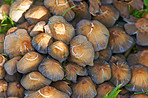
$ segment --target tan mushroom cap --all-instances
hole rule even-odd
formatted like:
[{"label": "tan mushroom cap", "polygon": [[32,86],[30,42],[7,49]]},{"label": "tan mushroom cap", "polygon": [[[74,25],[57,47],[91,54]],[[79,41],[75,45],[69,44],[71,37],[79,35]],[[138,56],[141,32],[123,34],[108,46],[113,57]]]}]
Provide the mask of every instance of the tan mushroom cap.
[{"label": "tan mushroom cap", "polygon": [[7,60],[4,56],[0,54],[0,79],[3,79],[5,75],[4,64]]},{"label": "tan mushroom cap", "polygon": [[148,95],[144,94],[135,94],[130,97],[131,98],[148,98]]},{"label": "tan mushroom cap", "polygon": [[146,13],[145,15],[144,13],[144,18],[148,19],[148,13]]},{"label": "tan mushroom cap", "polygon": [[14,22],[19,22],[20,23],[24,22],[24,15],[23,14],[29,9],[33,2],[33,0],[18,0],[14,2],[13,3],[10,8],[9,15],[12,19]]},{"label": "tan mushroom cap", "polygon": [[29,23],[27,21],[21,24],[17,25],[18,28],[25,29],[27,30],[29,26]]},{"label": "tan mushroom cap", "polygon": [[17,27],[12,27],[7,31],[6,36],[13,33],[18,29],[20,28]]},{"label": "tan mushroom cap", "polygon": [[6,92],[8,85],[8,83],[6,81],[2,80],[0,80],[0,93],[4,92],[2,93]]},{"label": "tan mushroom cap", "polygon": [[138,33],[138,30],[135,24],[125,24],[124,26],[125,30],[129,35],[133,35]]},{"label": "tan mushroom cap", "polygon": [[[69,6],[68,0],[44,0],[44,4],[50,11],[53,15],[58,15],[62,16],[66,11],[66,15],[65,13],[64,17],[67,21],[71,21],[75,16],[75,13],[70,9],[70,5]],[[69,11],[66,10],[69,9],[71,10],[67,10]]]},{"label": "tan mushroom cap", "polygon": [[79,36],[76,36],[71,40],[70,45],[70,57],[71,55],[70,61],[74,62],[80,65],[81,66],[85,67],[86,65],[93,66],[93,62],[95,53],[92,45],[87,39],[86,37],[82,35],[77,35]]},{"label": "tan mushroom cap", "polygon": [[126,62],[126,59],[124,55],[120,54],[115,54],[117,55],[114,55],[111,57],[110,62],[116,63],[118,61]]},{"label": "tan mushroom cap", "polygon": [[128,0],[131,1],[127,4],[132,5],[130,6],[134,9],[140,10],[144,8],[143,0]]},{"label": "tan mushroom cap", "polygon": [[100,10],[101,3],[100,0],[89,0],[89,9],[88,9],[91,14],[91,15],[96,16],[99,14]]},{"label": "tan mushroom cap", "polygon": [[48,54],[52,56],[53,58],[57,60],[61,63],[67,59],[69,55],[69,50],[67,45],[61,41],[55,41],[55,42],[51,44],[48,48]]},{"label": "tan mushroom cap", "polygon": [[136,26],[140,32],[148,32],[148,19],[144,18],[141,18],[137,20],[136,25]]},{"label": "tan mushroom cap", "polygon": [[43,21],[47,21],[51,15],[47,9],[43,6],[35,6],[33,7],[26,12],[25,15],[25,19],[27,19],[27,21],[31,24],[36,24],[38,22]]},{"label": "tan mushroom cap", "polygon": [[14,58],[12,57],[23,55],[29,51],[32,51],[33,49],[32,45],[31,44],[31,39],[26,30],[24,29],[18,29],[18,30],[11,34],[6,36],[4,42],[4,53],[8,54],[10,58]]},{"label": "tan mushroom cap", "polygon": [[89,41],[92,43],[95,50],[95,51],[99,51],[105,49],[107,47],[109,36],[109,32],[108,30],[103,24],[96,20],[91,21],[84,19],[80,21],[76,26],[77,35],[78,34],[84,35],[88,38],[88,42]]},{"label": "tan mushroom cap", "polygon": [[18,61],[17,66],[17,71],[21,73],[25,73],[35,70],[37,70],[37,68],[43,59],[43,56],[36,52],[29,52],[27,53]]},{"label": "tan mushroom cap", "polygon": [[10,5],[6,4],[2,5],[0,7],[0,20],[3,20],[5,17],[6,14],[8,16],[9,15],[9,11]]},{"label": "tan mushroom cap", "polygon": [[102,5],[100,11],[99,15],[98,15],[92,18],[96,20],[97,20],[106,26],[109,27],[113,26],[118,18],[119,18],[119,14],[118,10],[113,7],[115,6],[109,5]]},{"label": "tan mushroom cap", "polygon": [[0,53],[3,53],[4,51],[4,44],[5,34],[0,34]]},{"label": "tan mushroom cap", "polygon": [[45,86],[50,84],[52,82],[50,80],[44,77],[41,73],[37,72],[32,72],[28,74],[21,79],[21,84],[25,89],[30,90],[37,90]]},{"label": "tan mushroom cap", "polygon": [[70,98],[67,94],[62,92],[58,90],[53,87],[49,86],[46,86],[30,94],[25,94],[27,95],[23,98]]}]

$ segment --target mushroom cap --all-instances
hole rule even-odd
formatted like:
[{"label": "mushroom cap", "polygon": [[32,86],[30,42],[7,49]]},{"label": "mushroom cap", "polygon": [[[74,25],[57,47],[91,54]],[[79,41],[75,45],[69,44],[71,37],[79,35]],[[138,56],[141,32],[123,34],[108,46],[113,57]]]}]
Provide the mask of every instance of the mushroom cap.
[{"label": "mushroom cap", "polygon": [[119,86],[117,85],[121,84],[121,88],[122,87],[128,83],[130,81],[131,77],[131,72],[130,68],[127,64],[127,63],[119,61],[115,62],[117,63],[110,63],[112,71],[112,76],[110,81],[116,86]]},{"label": "mushroom cap", "polygon": [[84,19],[80,21],[76,26],[77,35],[78,34],[84,35],[88,38],[88,42],[89,41],[92,43],[95,50],[95,51],[99,51],[105,49],[107,47],[109,36],[109,32],[108,30],[103,24],[96,20],[91,21],[89,20]]},{"label": "mushroom cap", "polygon": [[43,59],[43,56],[36,52],[29,52],[27,53],[18,61],[17,66],[17,71],[21,73],[25,73],[35,70],[37,70],[37,68]]},{"label": "mushroom cap", "polygon": [[50,98],[48,97],[55,98],[70,98],[67,94],[62,92],[58,90],[53,87],[49,86],[46,86],[36,91],[31,93],[32,94],[25,94],[27,95],[23,98],[47,98],[45,97]]},{"label": "mushroom cap", "polygon": [[123,18],[124,22],[125,21],[129,24],[135,24],[137,22],[138,18],[134,16],[130,15],[130,17],[128,18]]},{"label": "mushroom cap", "polygon": [[35,24],[40,21],[47,21],[51,15],[47,9],[43,6],[35,6],[33,7],[26,12],[25,15],[25,19],[27,19],[27,21],[31,24]]},{"label": "mushroom cap", "polygon": [[64,77],[64,72],[62,67],[60,63],[57,61],[53,59],[45,59],[45,61],[44,59],[42,63],[40,63],[39,68],[39,70],[42,74],[43,75],[49,79],[53,81],[55,81],[62,80]]},{"label": "mushroom cap", "polygon": [[139,31],[142,32],[148,32],[148,19],[144,18],[141,18],[137,20],[136,24],[135,24]]},{"label": "mushroom cap", "polygon": [[65,68],[66,78],[68,80],[75,82],[77,81],[77,75],[80,76],[87,76],[88,75],[87,70],[85,67],[82,67],[76,64],[70,63],[68,64],[67,64]]},{"label": "mushroom cap", "polygon": [[144,94],[135,94],[130,97],[131,98],[148,98],[148,95]]},{"label": "mushroom cap", "polygon": [[27,21],[21,24],[17,25],[18,28],[25,29],[27,30],[29,26],[29,23]]},{"label": "mushroom cap", "polygon": [[[0,7],[0,20],[2,20],[7,17],[4,16],[7,15],[8,16],[9,15],[9,11],[10,5],[6,4],[2,5]],[[3,14],[5,13],[5,15]],[[1,3],[0,2],[0,4],[1,4]]]},{"label": "mushroom cap", "polygon": [[100,11],[99,15],[98,15],[92,18],[96,20],[97,20],[106,26],[109,27],[113,26],[118,18],[119,18],[119,13],[117,9],[115,9],[113,5],[102,5]]},{"label": "mushroom cap", "polygon": [[0,54],[0,79],[3,79],[5,75],[5,71],[3,65],[4,67],[4,64],[7,60],[4,56]]},{"label": "mushroom cap", "polygon": [[110,66],[106,61],[102,60],[98,60],[94,61],[94,66],[90,67],[88,67],[88,73],[94,83],[99,84],[104,82],[105,81],[109,80],[111,77],[111,70]]},{"label": "mushroom cap", "polygon": [[148,90],[148,67],[141,65],[134,65],[129,68],[131,68],[132,76],[130,82],[128,83],[133,85],[132,86],[126,87],[125,88],[130,91],[143,92]]},{"label": "mushroom cap", "polygon": [[19,82],[21,80],[22,76],[22,74],[21,74],[17,72],[18,73],[16,73],[12,75],[6,74],[4,78],[7,82],[14,82],[18,81]]},{"label": "mushroom cap", "polygon": [[51,44],[48,48],[48,54],[52,56],[53,58],[57,60],[61,63],[67,59],[69,55],[69,50],[67,45],[61,41],[55,41],[55,42]]},{"label": "mushroom cap", "polygon": [[18,28],[19,27],[12,27],[7,31],[6,36],[15,32]]},{"label": "mushroom cap", "polygon": [[145,13],[144,16],[144,18],[148,19],[148,13]]},{"label": "mushroom cap", "polygon": [[14,58],[12,57],[23,55],[29,51],[32,51],[33,49],[32,45],[31,44],[31,39],[26,30],[24,29],[19,29],[17,30],[13,33],[6,36],[4,42],[4,53],[8,54],[10,58]]},{"label": "mushroom cap", "polygon": [[102,4],[109,4],[113,3],[114,0],[100,0]]},{"label": "mushroom cap", "polygon": [[79,36],[76,36],[71,40],[70,45],[70,57],[71,55],[70,61],[74,62],[80,65],[81,66],[85,67],[86,65],[93,66],[93,62],[95,53],[92,45],[87,39],[86,37],[82,35],[77,35]]},{"label": "mushroom cap", "polygon": [[6,81],[2,80],[0,80],[0,94],[2,92],[6,92],[8,85],[8,83]]},{"label": "mushroom cap", "polygon": [[58,15],[62,16],[66,11],[66,15],[65,13],[64,17],[67,21],[71,21],[73,18],[74,20],[75,14],[70,8],[70,4],[69,6],[68,0],[44,0],[44,4],[50,11],[53,15]]},{"label": "mushroom cap", "polygon": [[48,45],[49,45],[53,42],[53,38],[49,35],[46,33],[41,33],[39,34],[34,37],[33,37],[32,41],[32,45],[38,52],[43,54],[47,54],[48,50],[47,52],[48,48],[47,49]]},{"label": "mushroom cap", "polygon": [[113,55],[110,60],[110,62],[116,63],[117,61],[126,62],[126,59],[124,55],[120,54],[115,54],[117,55]]},{"label": "mushroom cap", "polygon": [[30,73],[24,76],[21,80],[21,84],[25,89],[30,90],[36,90],[41,88],[45,86],[50,84],[52,82],[50,80],[44,77],[41,73],[37,72],[30,72]]},{"label": "mushroom cap", "polygon": [[69,44],[70,40],[74,37],[75,33],[74,27],[70,24],[61,16],[52,16],[49,20],[48,24],[50,28],[51,32],[50,34],[54,39],[62,41],[67,44]]},{"label": "mushroom cap", "polygon": [[5,35],[4,34],[0,34],[0,53],[3,53],[4,49],[4,43]]},{"label": "mushroom cap", "polygon": [[134,9],[140,10],[144,8],[143,1],[144,0],[130,0],[130,2],[128,4],[132,6],[133,10]]},{"label": "mushroom cap", "polygon": [[110,34],[109,45],[111,48],[113,53],[122,53],[128,50],[134,43],[134,39],[127,34],[126,35],[125,31],[118,27],[113,27],[109,29]]},{"label": "mushroom cap", "polygon": [[126,24],[125,23],[124,28],[127,33],[127,34],[132,35],[139,33],[138,32],[138,30],[135,24]]},{"label": "mushroom cap", "polygon": [[72,86],[72,90],[73,92],[71,98],[91,98],[95,97],[97,93],[95,85],[90,78],[91,77],[83,77],[81,78],[80,78],[78,82]]},{"label": "mushroom cap", "polygon": [[21,56],[17,56],[13,58],[8,61],[4,64],[4,68],[6,72],[10,75],[12,75],[17,72],[17,63],[21,58]]}]

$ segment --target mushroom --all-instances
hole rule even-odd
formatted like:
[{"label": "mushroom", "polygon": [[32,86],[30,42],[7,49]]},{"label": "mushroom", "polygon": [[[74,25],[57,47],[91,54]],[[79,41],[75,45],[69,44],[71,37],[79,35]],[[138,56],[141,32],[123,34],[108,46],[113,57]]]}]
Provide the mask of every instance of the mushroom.
[{"label": "mushroom", "polygon": [[17,63],[17,71],[21,73],[26,73],[32,71],[37,70],[37,68],[43,59],[43,56],[36,52],[29,52],[25,54]]},{"label": "mushroom", "polygon": [[134,9],[140,10],[144,8],[143,1],[144,0],[128,0],[131,2],[127,3]]},{"label": "mushroom", "polygon": [[48,48],[48,54],[52,56],[53,58],[57,60],[61,63],[67,59],[69,55],[69,50],[67,45],[61,41],[55,41],[55,42],[51,44]]},{"label": "mushroom", "polygon": [[119,94],[118,93],[117,98],[130,98],[130,97],[132,93],[132,92],[129,91],[124,88],[120,88],[119,90],[121,90]]},{"label": "mushroom", "polygon": [[117,61],[126,62],[126,59],[124,55],[120,54],[115,54],[117,55],[113,55],[110,60],[110,62],[116,63]]},{"label": "mushroom", "polygon": [[0,79],[3,79],[5,76],[4,64],[7,60],[4,56],[0,54]]},{"label": "mushroom", "polygon": [[48,45],[51,45],[53,41],[53,38],[49,35],[46,33],[41,33],[39,34],[34,37],[33,37],[32,41],[32,45],[39,53],[46,54],[48,53],[48,47],[47,49]]},{"label": "mushroom", "polygon": [[21,85],[27,90],[37,90],[45,86],[50,84],[52,82],[50,80],[44,77],[41,73],[37,72],[30,72],[30,73],[24,76],[21,80]]},{"label": "mushroom", "polygon": [[40,63],[39,68],[39,70],[42,74],[43,75],[49,79],[53,81],[55,81],[62,80],[64,77],[64,72],[61,64],[57,61],[53,59],[44,59],[42,63]]},{"label": "mushroom", "polygon": [[17,71],[17,63],[21,58],[21,56],[17,56],[9,60],[4,64],[4,68],[6,72],[10,75],[14,75]]},{"label": "mushroom", "polygon": [[109,4],[113,3],[114,0],[100,0],[102,4]]},{"label": "mushroom", "polygon": [[70,40],[74,37],[75,33],[74,27],[70,24],[61,16],[52,16],[49,20],[48,24],[50,28],[51,32],[50,34],[54,39],[62,41],[67,44],[69,44]]},{"label": "mushroom", "polygon": [[144,94],[135,94],[130,97],[131,98],[148,98],[148,95]]},{"label": "mushroom", "polygon": [[68,0],[44,0],[44,4],[50,11],[53,15],[58,15],[63,16],[61,15],[65,14],[64,17],[67,21],[72,21],[70,20],[74,19],[75,15],[76,14],[72,11],[68,2]]},{"label": "mushroom", "polygon": [[148,19],[148,13],[145,13],[144,16],[144,18]]},{"label": "mushroom", "polygon": [[95,51],[99,51],[105,49],[107,47],[109,36],[109,32],[108,30],[103,24],[96,20],[91,21],[89,20],[84,19],[80,21],[76,26],[76,30],[77,34],[85,35],[88,39],[88,41],[90,41],[92,43],[95,50]]},{"label": "mushroom", "polygon": [[[4,20],[3,19],[7,17],[5,15],[9,16],[7,15],[9,15],[9,11],[10,5],[6,4],[2,5],[0,7],[0,20]],[[0,4],[1,4],[1,3],[0,2]]]},{"label": "mushroom", "polygon": [[4,51],[4,44],[5,34],[0,34],[0,53],[3,53]]},{"label": "mushroom", "polygon": [[7,82],[17,82],[15,81],[19,82],[21,80],[22,76],[22,74],[21,74],[17,72],[18,73],[16,73],[12,75],[6,74],[4,78]]},{"label": "mushroom", "polygon": [[94,61],[94,66],[90,67],[88,67],[88,73],[94,83],[99,84],[103,83],[105,81],[110,80],[111,76],[111,70],[110,66],[106,61],[102,60],[98,60]]},{"label": "mushroom", "polygon": [[7,93],[8,97],[15,97],[20,98],[24,98],[24,89],[20,83],[18,82],[10,82],[8,85]]},{"label": "mushroom", "polygon": [[15,22],[21,23],[24,22],[24,13],[29,9],[33,2],[33,0],[18,0],[14,2],[13,2],[10,8],[9,15],[10,18]]},{"label": "mushroom", "polygon": [[143,92],[148,90],[148,67],[141,65],[133,65],[129,68],[131,68],[132,76],[130,82],[128,83],[133,85],[126,87],[125,88],[130,91]]},{"label": "mushroom", "polygon": [[56,81],[58,82],[54,82],[50,85],[52,86],[56,88],[56,89],[65,93],[70,96],[71,96],[72,92],[72,91],[69,85],[68,86],[68,82],[64,81]]},{"label": "mushroom", "polygon": [[29,26],[29,23],[27,21],[21,24],[17,25],[18,28],[25,29],[27,30]]},{"label": "mushroom", "polygon": [[67,64],[65,68],[66,78],[68,80],[75,82],[77,81],[77,76],[87,76],[88,75],[87,70],[85,67],[82,67],[78,65],[73,63],[68,63],[70,64]]},{"label": "mushroom", "polygon": [[125,32],[122,28],[118,27],[113,27],[109,29],[110,34],[109,45],[110,46],[113,53],[122,53],[128,50],[134,43],[134,39],[127,34]]},{"label": "mushroom", "polygon": [[95,51],[95,55],[94,60],[98,59],[99,57],[99,51]]},{"label": "mushroom", "polygon": [[35,25],[30,25],[27,30],[29,33],[31,32]]},{"label": "mushroom", "polygon": [[8,54],[10,58],[14,58],[12,57],[23,55],[29,51],[32,51],[33,49],[33,47],[31,45],[31,39],[26,30],[24,29],[19,29],[17,30],[13,33],[6,36],[4,42],[4,53]]},{"label": "mushroom", "polygon": [[97,20],[106,26],[109,27],[113,26],[118,18],[119,18],[119,14],[118,10],[113,7],[115,6],[109,5],[102,5],[100,11],[99,15],[98,15],[92,18],[95,20]]},{"label": "mushroom", "polygon": [[70,98],[67,94],[62,92],[58,90],[53,87],[49,86],[46,86],[36,91],[31,93],[32,94],[26,94],[24,98],[47,98],[45,97],[49,98],[51,97],[52,98]]},{"label": "mushroom", "polygon": [[47,21],[51,15],[47,9],[43,6],[35,6],[33,7],[26,12],[25,15],[25,19],[31,24],[36,24],[38,22],[43,21]]},{"label": "mushroom", "polygon": [[77,35],[79,36],[76,36],[71,40],[70,45],[70,56],[71,56],[69,60],[78,64],[81,66],[85,67],[86,65],[93,66],[94,64],[93,65],[94,55],[94,50],[92,44],[88,41],[86,37],[82,35]]},{"label": "mushroom", "polygon": [[71,96],[71,98],[94,98],[96,96],[97,92],[95,86],[95,85],[90,78],[91,77],[83,77],[81,78],[80,78],[78,82],[72,86],[72,90],[73,92]]},{"label": "mushroom", "polygon": [[37,23],[33,28],[30,33],[30,36],[33,37],[39,34],[39,33],[43,33],[44,31],[44,27],[46,23],[45,21],[41,21]]},{"label": "mushroom", "polygon": [[12,27],[7,31],[6,36],[13,33],[18,29],[20,28],[17,27]]},{"label": "mushroom", "polygon": [[8,83],[6,81],[2,80],[0,80],[0,97],[5,97],[3,98],[7,97],[6,92],[8,85]]}]

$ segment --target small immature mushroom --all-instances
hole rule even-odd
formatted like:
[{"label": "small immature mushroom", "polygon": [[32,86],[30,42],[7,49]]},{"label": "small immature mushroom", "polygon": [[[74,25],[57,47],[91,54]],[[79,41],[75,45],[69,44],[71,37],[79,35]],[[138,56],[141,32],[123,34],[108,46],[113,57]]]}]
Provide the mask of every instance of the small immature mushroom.
[{"label": "small immature mushroom", "polygon": [[26,12],[25,15],[25,19],[27,19],[27,21],[31,24],[36,24],[38,22],[43,21],[47,21],[51,15],[47,9],[43,6],[35,6],[33,7]]},{"label": "small immature mushroom", "polygon": [[48,24],[50,28],[51,32],[49,35],[51,35],[54,39],[62,41],[67,44],[69,44],[70,40],[74,37],[75,33],[74,27],[70,24],[61,16],[54,16],[50,18]]},{"label": "small immature mushroom", "polygon": [[10,8],[9,15],[10,19],[11,17],[14,22],[19,22],[20,23],[24,22],[24,13],[29,9],[33,2],[33,0],[18,0],[14,2],[13,2]]},{"label": "small immature mushroom", "polygon": [[130,97],[131,98],[148,98],[148,95],[144,94],[135,94]]},{"label": "small immature mushroom", "polygon": [[42,74],[43,75],[49,79],[53,81],[55,81],[62,80],[64,77],[64,72],[61,64],[57,61],[53,59],[45,59],[45,61],[44,59],[42,63],[40,63],[39,68],[39,70]]},{"label": "small immature mushroom", "polygon": [[43,59],[43,56],[36,52],[29,52],[25,54],[17,63],[17,71],[21,73],[26,73],[32,71],[37,70],[37,68]]},{"label": "small immature mushroom", "polygon": [[125,32],[122,28],[117,27],[113,27],[109,29],[110,34],[109,45],[110,46],[113,53],[122,53],[128,50],[134,43],[134,39],[127,34]]},{"label": "small immature mushroom", "polygon": [[30,36],[33,37],[39,34],[39,33],[43,33],[44,31],[44,27],[46,23],[45,21],[41,21],[37,23],[33,28],[30,33]]},{"label": "small immature mushroom", "polygon": [[26,29],[27,30],[29,26],[29,23],[27,21],[23,23],[18,25],[17,27],[22,29]]},{"label": "small immature mushroom", "polygon": [[47,49],[48,45],[51,45],[53,41],[53,39],[49,34],[45,33],[41,33],[39,34],[34,37],[33,37],[32,41],[32,45],[38,52],[43,54],[47,54],[48,50],[47,52],[48,48]]},{"label": "small immature mushroom", "polygon": [[129,68],[131,68],[132,76],[130,82],[128,83],[133,85],[130,86],[125,88],[130,91],[143,92],[148,90],[148,67],[141,65],[134,65]]},{"label": "small immature mushroom", "polygon": [[4,34],[0,34],[0,53],[3,53],[4,51],[4,43],[5,35]]},{"label": "small immature mushroom", "polygon": [[8,97],[15,97],[20,98],[24,98],[24,89],[20,83],[18,82],[10,82],[8,85],[7,93]]},{"label": "small immature mushroom", "polygon": [[12,27],[7,31],[6,36],[13,33],[18,29],[20,28],[17,27]]},{"label": "small immature mushroom", "polygon": [[76,82],[77,80],[77,75],[80,76],[87,76],[88,75],[87,70],[85,67],[82,67],[76,64],[70,63],[67,65],[66,65],[65,69],[66,75],[66,79],[71,81]]},{"label": "small immature mushroom", "polygon": [[72,86],[72,90],[73,92],[71,98],[94,98],[95,97],[97,93],[95,85],[92,81],[90,77],[83,77],[81,78],[80,78],[78,82]]},{"label": "small immature mushroom", "polygon": [[52,82],[50,80],[46,78],[41,74],[38,72],[32,72],[28,74],[21,79],[21,85],[27,90],[36,90],[41,88],[45,86],[50,84]]},{"label": "small immature mushroom", "polygon": [[[4,16],[6,15],[8,16],[9,15],[9,11],[10,5],[6,4],[2,5],[0,7],[0,20],[2,20],[7,17]],[[1,4],[1,3],[0,2],[0,4]]]},{"label": "small immature mushroom", "polygon": [[77,35],[78,34],[79,34],[87,36],[89,42],[90,41],[92,43],[95,50],[95,51],[99,51],[105,49],[107,47],[109,36],[109,32],[108,30],[103,24],[96,20],[91,21],[89,20],[84,19],[80,21],[76,26]]},{"label": "small immature mushroom", "polygon": [[19,29],[17,30],[13,33],[6,36],[4,42],[4,53],[8,54],[10,58],[14,58],[12,57],[23,55],[29,51],[32,51],[33,49],[32,45],[31,44],[31,39],[26,30],[24,29]]},{"label": "small immature mushroom", "polygon": [[57,41],[53,43],[48,47],[48,54],[52,56],[53,58],[57,60],[61,63],[67,59],[69,55],[69,50],[67,45],[61,41]]},{"label": "small immature mushroom", "polygon": [[31,93],[32,94],[26,94],[24,98],[70,98],[67,94],[62,92],[58,90],[53,87],[49,86],[46,86],[36,91]]},{"label": "small immature mushroom", "polygon": [[0,54],[0,79],[3,79],[5,76],[4,64],[7,60],[4,56]]},{"label": "small immature mushroom", "polygon": [[111,77],[111,70],[110,66],[106,61],[102,60],[98,60],[94,61],[94,66],[90,67],[88,67],[88,73],[94,83],[99,84],[104,82],[105,81],[109,80]]},{"label": "small immature mushroom", "polygon": [[17,72],[17,63],[21,58],[21,56],[17,56],[13,58],[8,61],[4,64],[4,68],[6,72],[10,75],[15,75],[13,74]]},{"label": "small immature mushroom", "polygon": [[66,11],[66,15],[65,13],[64,17],[67,21],[71,21],[73,18],[74,20],[75,14],[70,8],[70,4],[69,6],[68,0],[44,0],[44,4],[50,11],[53,15],[58,15],[62,16]]},{"label": "small immature mushroom", "polygon": [[79,36],[76,36],[71,40],[70,45],[70,54],[71,58],[70,56],[70,61],[74,62],[80,65],[81,66],[85,67],[86,65],[93,66],[94,54],[95,56],[94,50],[92,44],[88,41],[86,37],[82,35],[77,35]]},{"label": "small immature mushroom", "polygon": [[4,78],[7,82],[13,82],[18,81],[19,82],[21,80],[22,76],[22,74],[18,73],[16,73],[12,75],[6,74]]},{"label": "small immature mushroom", "polygon": [[131,71],[128,65],[127,64],[127,63],[119,61],[115,62],[117,63],[110,63],[112,71],[112,76],[110,81],[116,86],[119,86],[117,85],[121,84],[121,88],[122,87],[128,83],[130,81],[131,77]]},{"label": "small immature mushroom", "polygon": [[8,97],[6,96],[6,92],[8,85],[8,83],[6,81],[2,80],[0,80],[0,97]]},{"label": "small immature mushroom", "polygon": [[119,18],[119,14],[118,10],[113,7],[115,6],[109,5],[102,5],[100,11],[99,15],[98,15],[92,18],[95,20],[97,20],[106,26],[109,27],[113,26],[118,18]]},{"label": "small immature mushroom", "polygon": [[61,91],[69,95],[69,97],[72,93],[72,91],[69,85],[68,86],[68,82],[64,81],[56,81],[58,82],[54,82],[50,85]]}]

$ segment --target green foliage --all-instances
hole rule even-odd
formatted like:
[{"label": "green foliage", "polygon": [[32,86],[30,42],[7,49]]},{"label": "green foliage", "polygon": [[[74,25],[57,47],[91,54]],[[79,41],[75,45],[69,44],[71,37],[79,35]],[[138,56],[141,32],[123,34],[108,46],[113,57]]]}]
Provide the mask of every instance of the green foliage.
[{"label": "green foliage", "polygon": [[8,55],[4,53],[2,53],[2,55],[8,57]]},{"label": "green foliage", "polygon": [[148,8],[148,0],[143,0],[145,6]]},{"label": "green foliage", "polygon": [[144,92],[136,92],[133,94],[144,94],[148,95],[148,90]]},{"label": "green foliage", "polygon": [[1,4],[0,5],[6,4],[10,5],[16,0],[3,0],[5,1]]},{"label": "green foliage", "polygon": [[77,6],[75,5],[71,7],[64,12],[62,16],[64,17],[67,12],[73,8]]},{"label": "green foliage", "polygon": [[139,18],[143,17],[147,12],[148,14],[148,8],[144,9],[142,9],[138,11],[139,10],[134,10],[131,14],[131,15],[136,17]]}]

